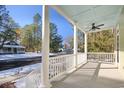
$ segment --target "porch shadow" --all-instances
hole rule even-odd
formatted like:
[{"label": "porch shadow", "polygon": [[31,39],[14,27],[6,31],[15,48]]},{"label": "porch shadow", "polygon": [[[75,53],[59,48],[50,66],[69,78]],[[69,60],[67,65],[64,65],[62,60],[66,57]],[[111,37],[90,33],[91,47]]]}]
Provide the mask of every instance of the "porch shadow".
[{"label": "porch shadow", "polygon": [[94,81],[95,80],[98,78],[99,71],[100,69],[101,63],[98,63],[98,65],[91,79],[92,80]]},{"label": "porch shadow", "polygon": [[83,67],[87,64],[88,64],[88,62],[84,64],[80,67],[74,71],[68,74],[67,74],[61,79],[60,80],[51,82],[52,86],[53,89],[56,85],[57,84],[59,84],[65,80],[69,77],[74,73]]},{"label": "porch shadow", "polygon": [[[101,63],[89,63],[91,62],[87,63],[83,66],[81,67],[76,71],[68,75],[66,76],[68,77],[66,77],[61,80],[52,82],[52,86],[53,84],[52,88],[109,88],[124,87],[124,81],[119,79],[114,78],[103,76],[102,77],[101,72],[100,68],[101,70],[100,66],[101,68]],[[103,70],[107,70],[107,71],[110,69],[101,69]],[[111,75],[107,73],[108,76],[109,76]],[[117,70],[116,68],[114,71]],[[117,73],[112,73],[115,74]],[[113,72],[113,69],[112,70]]]},{"label": "porch shadow", "polygon": [[65,77],[63,77],[60,81],[60,82],[65,80],[66,79],[74,73],[83,67],[87,64],[89,63],[86,63],[84,64],[80,67],[74,71],[70,73],[65,75]]}]

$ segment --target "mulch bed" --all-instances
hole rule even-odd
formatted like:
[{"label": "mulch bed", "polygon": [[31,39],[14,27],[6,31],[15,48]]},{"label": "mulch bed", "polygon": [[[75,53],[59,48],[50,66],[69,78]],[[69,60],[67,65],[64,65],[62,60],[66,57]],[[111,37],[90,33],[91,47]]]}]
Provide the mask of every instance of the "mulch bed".
[{"label": "mulch bed", "polygon": [[1,85],[0,84],[0,88],[16,88],[15,84],[14,86],[15,82],[8,82],[6,83],[5,83]]}]

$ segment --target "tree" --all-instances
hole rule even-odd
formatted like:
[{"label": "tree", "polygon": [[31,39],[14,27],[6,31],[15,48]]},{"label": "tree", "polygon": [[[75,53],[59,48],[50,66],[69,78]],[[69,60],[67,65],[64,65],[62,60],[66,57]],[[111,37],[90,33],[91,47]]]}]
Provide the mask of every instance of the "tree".
[{"label": "tree", "polygon": [[[37,39],[35,39],[36,37],[34,35],[34,24],[30,24],[32,25],[26,25],[23,29],[22,33],[21,34],[21,44],[25,46],[26,47],[26,51],[33,52],[35,52],[37,47],[38,51],[42,50],[41,49],[41,38],[42,40],[41,35],[42,37],[41,32],[39,36],[39,33]],[[63,47],[62,46],[62,38],[57,32],[57,26],[55,24],[51,23],[50,24],[50,52],[59,52],[59,48]],[[37,42],[39,43],[36,43]]]},{"label": "tree", "polygon": [[41,27],[42,29],[41,22],[41,17],[39,13],[38,13],[34,15],[33,19],[33,23],[25,26],[23,29],[22,33],[21,34],[21,44],[25,46],[26,47],[26,51],[33,52],[37,52],[41,51],[41,44],[42,36],[41,38],[42,34]]},{"label": "tree", "polygon": [[31,52],[35,52],[36,48],[36,44],[33,42],[37,42],[34,40],[37,40],[33,38],[35,38],[34,35],[34,25],[32,24],[30,25],[23,26],[25,27],[22,29],[21,38],[21,44],[26,47],[26,51]]},{"label": "tree", "polygon": [[[78,30],[77,32],[77,36],[78,46],[78,51],[80,52],[84,52],[84,33]],[[72,36],[68,36],[66,39],[66,41],[70,46],[71,49],[73,49],[74,43],[74,37]]]},{"label": "tree", "polygon": [[73,47],[74,41],[73,36],[69,36],[65,38],[65,43],[67,43],[66,46],[68,44],[69,47],[67,47],[73,49]]},{"label": "tree", "polygon": [[110,30],[105,30],[100,32],[94,33],[92,33],[88,34],[88,52],[113,52],[114,50],[114,33]]},{"label": "tree", "polygon": [[[39,37],[39,33],[41,35],[41,28],[40,28],[40,25],[41,25],[41,17],[39,13],[37,13],[36,15],[34,15],[33,20],[34,20],[33,24],[34,25],[33,28],[34,28],[34,39],[36,39],[36,40],[34,40],[34,42],[36,46],[35,47],[36,47],[36,51],[38,52],[39,51],[39,47],[41,46],[41,43],[39,43],[39,39],[42,40],[40,39],[41,36]],[[40,28],[40,29],[39,29]]]},{"label": "tree", "polygon": [[50,24],[50,52],[55,52],[55,53],[59,52],[59,48],[63,47],[62,46],[62,39],[61,34],[60,36],[57,32],[57,26],[55,24],[51,23]]},{"label": "tree", "polygon": [[34,24],[38,24],[37,25],[41,23],[41,17],[39,13],[38,12],[35,16],[34,14],[33,20],[34,18]]},{"label": "tree", "polygon": [[0,5],[0,40],[1,44],[0,45],[0,49],[3,48],[4,43],[7,41],[15,40],[16,36],[16,34],[15,30],[17,26],[17,25],[13,20],[13,23],[11,19],[12,19],[9,15],[9,11],[7,11],[5,6],[4,5]]},{"label": "tree", "polygon": [[[42,38],[42,34],[41,27],[42,29],[41,22],[41,17],[37,12],[36,16],[35,14],[33,18],[34,22],[32,24],[28,25],[26,25],[23,29],[22,33],[21,34],[21,44],[25,46],[26,47],[26,51],[32,52],[41,51],[41,47],[42,43],[41,42]],[[62,39],[61,35],[58,34],[57,31],[58,30],[56,25],[54,23],[50,23],[50,52],[59,52],[59,49],[62,48]]]},{"label": "tree", "polygon": [[20,28],[19,24],[14,21],[13,18],[9,17],[9,23],[13,29],[14,33],[15,31],[15,36],[14,34],[15,38],[16,42],[19,38],[20,34]]},{"label": "tree", "polygon": [[78,52],[84,52],[84,33],[79,30],[78,31],[77,33],[78,37],[77,35],[78,41]]},{"label": "tree", "polygon": [[[105,30],[100,32],[94,33],[89,33],[88,36],[88,52],[113,52],[114,50],[114,32],[113,34],[112,30]],[[84,36],[83,32],[78,31],[77,35],[78,33],[78,51],[80,52],[84,52]],[[71,48],[73,48],[73,44],[74,40],[73,42],[73,36],[68,36],[70,37],[66,38],[66,41],[69,45],[70,43]]]}]

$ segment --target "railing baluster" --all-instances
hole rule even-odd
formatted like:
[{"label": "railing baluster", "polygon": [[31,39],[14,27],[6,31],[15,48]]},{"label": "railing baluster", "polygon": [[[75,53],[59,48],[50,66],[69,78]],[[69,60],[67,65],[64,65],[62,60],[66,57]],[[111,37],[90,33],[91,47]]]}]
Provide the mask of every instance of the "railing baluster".
[{"label": "railing baluster", "polygon": [[73,59],[74,55],[61,55],[63,56],[51,57],[49,63],[50,61],[49,71],[50,69],[49,73],[50,72],[49,78],[51,79],[60,75],[68,70],[72,70],[71,69],[73,66]]},{"label": "railing baluster", "polygon": [[89,63],[91,61],[92,62],[96,62],[109,63],[114,63],[115,61],[115,54],[113,53],[89,53],[87,54]]}]

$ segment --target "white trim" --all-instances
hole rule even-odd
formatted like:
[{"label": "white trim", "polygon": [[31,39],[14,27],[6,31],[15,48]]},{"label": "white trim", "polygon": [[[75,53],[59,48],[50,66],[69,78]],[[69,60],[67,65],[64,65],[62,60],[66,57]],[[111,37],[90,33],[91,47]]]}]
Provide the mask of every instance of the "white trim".
[{"label": "white trim", "polygon": [[85,44],[84,49],[85,47],[84,51],[86,55],[86,62],[87,60],[87,54],[88,50],[87,45],[87,38],[88,40],[87,35],[89,34],[85,33]]},{"label": "white trim", "polygon": [[85,52],[87,55],[87,35],[89,34],[85,33]]},{"label": "white trim", "polygon": [[75,24],[74,26],[74,61],[76,69],[77,67],[77,51],[78,45],[78,41],[77,38],[78,40],[77,35],[77,28]]}]

